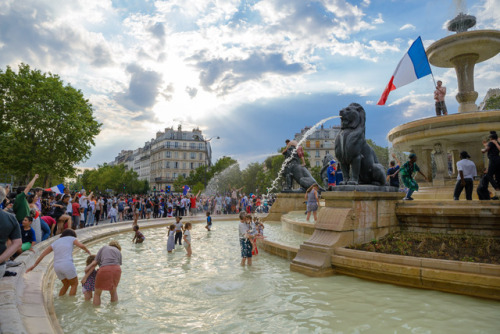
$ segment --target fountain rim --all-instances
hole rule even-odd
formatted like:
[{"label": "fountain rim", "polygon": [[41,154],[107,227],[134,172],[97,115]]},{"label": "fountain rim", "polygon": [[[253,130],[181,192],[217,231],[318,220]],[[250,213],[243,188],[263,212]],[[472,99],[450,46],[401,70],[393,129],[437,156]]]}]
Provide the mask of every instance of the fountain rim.
[{"label": "fountain rim", "polygon": [[[452,68],[456,66],[450,61],[451,58],[468,53],[477,54],[479,57],[476,63],[480,63],[493,57],[500,51],[500,30],[495,30],[476,30],[463,32],[450,35],[436,41],[427,48],[426,53],[431,64],[438,67]],[[469,52],[451,52],[452,49],[460,48],[464,48],[468,46],[472,43],[476,43],[481,42],[488,44],[486,46],[473,49]],[[498,48],[492,48],[490,44],[495,44]]]},{"label": "fountain rim", "polygon": [[[480,111],[452,114],[444,116],[435,116],[417,120],[402,124],[391,129],[386,138],[391,142],[393,146],[408,142],[413,139],[412,137],[422,136],[426,138],[430,141],[433,138],[443,137],[443,133],[447,133],[449,128],[460,126],[461,130],[455,134],[465,134],[467,129],[471,132],[477,133],[477,126],[483,124],[492,129],[497,122],[500,127],[500,110],[488,110],[486,111]],[[485,136],[488,134],[485,131]]]}]

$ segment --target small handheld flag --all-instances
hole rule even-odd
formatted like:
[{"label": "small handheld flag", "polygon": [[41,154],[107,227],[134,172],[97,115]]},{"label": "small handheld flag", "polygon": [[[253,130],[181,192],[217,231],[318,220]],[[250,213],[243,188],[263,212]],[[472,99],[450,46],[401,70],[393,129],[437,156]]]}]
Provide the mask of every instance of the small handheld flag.
[{"label": "small handheld flag", "polygon": [[52,188],[45,189],[45,191],[50,192],[55,192],[57,194],[62,194],[64,191],[64,184],[59,184],[59,185],[51,187]]},{"label": "small handheld flag", "polygon": [[420,36],[413,43],[408,51],[400,61],[396,69],[377,104],[378,105],[385,105],[390,92],[412,82],[430,74],[432,74],[429,62]]}]

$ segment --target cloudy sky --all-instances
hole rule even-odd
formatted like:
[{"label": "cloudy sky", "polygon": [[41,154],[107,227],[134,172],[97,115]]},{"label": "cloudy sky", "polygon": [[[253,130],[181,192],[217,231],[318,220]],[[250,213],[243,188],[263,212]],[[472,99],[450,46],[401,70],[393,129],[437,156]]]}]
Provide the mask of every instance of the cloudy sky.
[{"label": "cloudy sky", "polygon": [[[221,136],[220,140],[212,140],[214,158],[229,154],[244,164],[261,160],[306,126],[333,115],[351,102],[361,103],[367,111],[367,136],[381,145],[388,146],[386,135],[391,128],[405,122],[433,115],[433,82],[429,76],[391,93],[385,107],[375,105],[395,68],[413,40],[421,35],[425,46],[450,34],[443,25],[461,10],[477,16],[478,25],[472,29],[500,29],[500,0],[457,1],[445,0],[316,0],[170,0],[164,1],[142,0],[0,0],[0,68],[5,69],[8,65],[16,69],[21,61],[45,72],[57,73],[66,82],[83,91],[94,107],[96,117],[103,125],[91,158],[80,165],[92,166],[112,160],[121,149],[135,149],[154,136],[156,131],[179,124],[188,129],[199,126],[208,137]],[[500,60],[498,56],[476,66],[475,81],[480,103],[489,87],[499,87]],[[450,112],[457,112],[455,70],[432,67],[436,80],[441,78],[448,89],[447,104]],[[336,119],[326,125],[339,124]]]}]

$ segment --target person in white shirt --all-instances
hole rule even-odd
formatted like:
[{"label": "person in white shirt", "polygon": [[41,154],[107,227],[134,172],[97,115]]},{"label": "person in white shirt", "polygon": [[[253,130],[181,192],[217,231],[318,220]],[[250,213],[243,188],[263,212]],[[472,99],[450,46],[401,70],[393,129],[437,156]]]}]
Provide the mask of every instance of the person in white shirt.
[{"label": "person in white shirt", "polygon": [[461,151],[460,156],[461,160],[456,163],[458,173],[457,177],[457,181],[454,192],[454,200],[459,200],[462,191],[465,187],[466,199],[468,200],[472,200],[473,183],[473,179],[477,174],[477,170],[474,162],[470,160],[470,157],[466,151]]}]

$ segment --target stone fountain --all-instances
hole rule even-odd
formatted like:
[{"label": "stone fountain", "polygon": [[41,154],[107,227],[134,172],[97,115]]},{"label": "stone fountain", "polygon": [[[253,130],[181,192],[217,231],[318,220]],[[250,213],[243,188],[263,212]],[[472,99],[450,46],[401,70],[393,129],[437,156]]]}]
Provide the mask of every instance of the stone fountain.
[{"label": "stone fountain", "polygon": [[[475,25],[476,21],[475,17],[461,13],[448,23],[448,29],[457,33],[439,40],[432,44],[426,51],[431,64],[438,67],[454,67],[457,75],[458,91],[456,98],[459,103],[458,113],[445,116],[427,118],[407,123],[396,127],[389,132],[388,138],[396,151],[416,153],[422,170],[432,181],[433,185],[431,198],[441,190],[443,196],[450,196],[450,190],[436,188],[436,186],[452,186],[457,175],[456,163],[459,159],[459,152],[465,150],[470,154],[477,167],[479,174],[485,166],[484,158],[480,151],[482,147],[482,140],[486,138],[490,130],[500,130],[500,110],[479,111],[475,103],[478,94],[474,89],[474,65],[489,59],[500,53],[500,30],[484,30],[466,31]],[[452,175],[448,171],[448,155],[451,155]],[[432,175],[432,160],[436,165],[435,175]]]},{"label": "stone fountain", "polygon": [[439,40],[432,44],[426,51],[428,56],[429,61],[433,66],[448,68],[454,67],[456,71],[459,91],[456,98],[459,103],[458,113],[478,111],[475,102],[479,94],[474,90],[474,70],[475,64],[485,61],[497,55],[500,51],[500,31],[496,30],[486,30],[466,31],[477,23],[474,16],[461,13],[447,24],[448,30],[457,33]]}]

